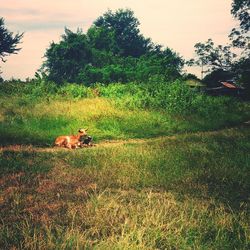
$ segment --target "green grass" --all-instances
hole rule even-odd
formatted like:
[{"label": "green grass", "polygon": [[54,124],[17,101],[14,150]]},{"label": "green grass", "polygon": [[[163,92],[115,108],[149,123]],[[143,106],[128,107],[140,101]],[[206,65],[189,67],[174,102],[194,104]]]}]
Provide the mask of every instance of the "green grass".
[{"label": "green grass", "polygon": [[[250,127],[242,122],[250,119],[249,103],[227,98],[213,98],[183,90],[173,85],[172,96],[165,101],[170,92],[162,86],[148,90],[150,95],[145,97],[145,86],[122,85],[98,86],[92,89],[81,86],[65,86],[59,90],[54,86],[24,84],[23,86],[0,86],[2,91],[0,104],[0,249],[210,249],[250,249]],[[75,134],[78,129],[89,127],[89,134],[93,136],[98,146],[76,150],[52,148],[54,139],[59,135]]]},{"label": "green grass", "polygon": [[5,250],[14,246],[18,248],[38,249],[158,249],[248,249],[250,245],[249,220],[250,158],[248,153],[250,149],[250,127],[242,127],[214,132],[181,135],[172,137],[144,140],[134,140],[127,143],[104,143],[92,148],[72,151],[51,149],[47,151],[34,148],[8,148],[1,153],[1,217],[0,240]]},{"label": "green grass", "polygon": [[96,142],[107,139],[150,138],[165,135],[169,135],[190,132],[212,130],[235,125],[241,123],[249,118],[249,104],[241,104],[230,109],[220,111],[221,107],[219,105],[215,114],[198,116],[194,113],[189,115],[170,114],[164,110],[135,108],[131,109],[126,108],[117,104],[115,100],[100,97],[77,100],[54,100],[50,99],[46,100],[39,99],[28,102],[27,98],[21,96],[1,97],[0,104],[0,145],[17,144],[28,144],[44,146],[52,145],[55,138],[60,135],[75,134],[79,128],[89,127],[89,134],[93,136]]}]

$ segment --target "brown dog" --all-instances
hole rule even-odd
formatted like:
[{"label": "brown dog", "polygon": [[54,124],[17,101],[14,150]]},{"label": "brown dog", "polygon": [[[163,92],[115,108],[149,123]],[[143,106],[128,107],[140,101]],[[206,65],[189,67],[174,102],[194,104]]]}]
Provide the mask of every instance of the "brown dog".
[{"label": "brown dog", "polygon": [[75,149],[80,147],[82,139],[87,136],[87,135],[86,131],[89,129],[79,129],[78,134],[79,135],[62,136],[57,137],[54,144],[56,145],[54,146],[65,147],[71,149]]}]

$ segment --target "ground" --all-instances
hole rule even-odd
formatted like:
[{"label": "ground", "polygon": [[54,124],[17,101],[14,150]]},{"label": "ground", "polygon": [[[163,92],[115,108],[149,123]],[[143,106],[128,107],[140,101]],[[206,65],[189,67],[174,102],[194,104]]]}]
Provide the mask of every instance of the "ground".
[{"label": "ground", "polygon": [[148,249],[248,249],[250,245],[249,217],[250,165],[249,151],[250,128],[248,124],[241,124],[234,127],[205,132],[187,132],[172,136],[163,136],[145,139],[107,140],[99,140],[96,147],[86,148],[76,150],[28,145],[7,145],[0,149],[1,160],[0,199],[1,213],[0,241],[3,249]]}]

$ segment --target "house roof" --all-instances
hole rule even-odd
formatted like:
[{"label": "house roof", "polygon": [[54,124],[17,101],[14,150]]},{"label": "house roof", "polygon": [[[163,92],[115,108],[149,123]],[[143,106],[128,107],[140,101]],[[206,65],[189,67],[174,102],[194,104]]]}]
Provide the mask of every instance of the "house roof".
[{"label": "house roof", "polygon": [[221,82],[222,85],[228,88],[232,89],[236,89],[238,87],[233,84],[228,82]]}]

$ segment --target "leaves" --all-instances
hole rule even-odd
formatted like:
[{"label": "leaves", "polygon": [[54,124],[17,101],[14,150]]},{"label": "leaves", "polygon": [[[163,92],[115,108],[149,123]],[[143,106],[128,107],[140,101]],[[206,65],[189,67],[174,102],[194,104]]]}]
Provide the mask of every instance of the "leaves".
[{"label": "leaves", "polygon": [[23,36],[23,33],[19,34],[18,32],[15,36],[12,32],[9,32],[4,26],[4,19],[2,18],[0,18],[0,58],[3,62],[7,61],[3,58],[10,54],[15,54],[22,48],[17,48],[17,46],[20,42]]},{"label": "leaves", "polygon": [[168,48],[164,49],[159,45],[152,44],[150,40],[145,38],[141,35],[138,27],[139,23],[138,19],[134,17],[134,13],[130,10],[123,10],[121,9],[115,12],[108,11],[102,16],[98,18],[85,34],[80,29],[75,33],[66,28],[61,41],[57,44],[52,42],[45,55],[47,59],[42,67],[48,71],[48,79],[60,83],[65,81],[70,82],[83,83],[87,85],[93,84],[97,82],[108,83],[112,82],[147,81],[152,77],[159,75],[168,80],[173,80],[179,77],[183,64],[182,58],[177,54]]},{"label": "leaves", "polygon": [[204,43],[196,43],[194,47],[195,47],[195,52],[197,56],[197,58],[189,61],[189,65],[196,64],[194,65],[203,66],[207,66],[209,71],[212,71],[217,69],[230,70],[234,62],[234,58],[236,57],[236,54],[231,51],[231,47],[227,45],[227,46],[220,45],[216,46],[212,40],[213,39],[207,39],[209,40]]},{"label": "leaves", "polygon": [[95,26],[101,28],[108,30],[109,32],[113,32],[115,41],[119,48],[119,50],[114,50],[111,52],[117,53],[122,56],[126,56],[139,57],[149,51],[151,44],[150,39],[145,38],[141,35],[138,27],[140,23],[138,19],[134,15],[133,11],[128,9],[122,10],[124,9],[120,9],[114,13],[110,10],[96,20],[94,23]]},{"label": "leaves", "polygon": [[250,1],[248,0],[233,0],[231,14],[240,21],[239,27],[232,29],[231,33],[230,33],[229,37],[232,42],[232,45],[239,48],[244,49],[245,54],[249,54],[250,45],[249,44],[250,38],[249,34],[250,24]]}]

